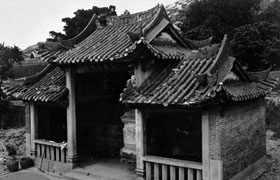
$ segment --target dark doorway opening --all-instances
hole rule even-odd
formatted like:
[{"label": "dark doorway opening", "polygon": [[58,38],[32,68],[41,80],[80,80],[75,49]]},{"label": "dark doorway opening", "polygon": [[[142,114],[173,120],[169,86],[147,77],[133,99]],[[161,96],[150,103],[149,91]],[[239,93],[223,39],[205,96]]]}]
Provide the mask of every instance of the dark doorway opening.
[{"label": "dark doorway opening", "polygon": [[59,143],[64,141],[67,142],[67,118],[66,109],[65,107],[61,107],[49,105],[38,105],[37,108],[39,122],[38,120],[38,127],[39,131],[38,134],[38,138],[42,140],[49,140],[54,141]]},{"label": "dark doorway opening", "polygon": [[77,74],[76,78],[77,106],[77,138],[78,154],[81,161],[99,158],[107,158],[118,157],[120,153],[120,150],[123,146],[123,133],[122,135],[123,124],[120,118],[126,110],[124,106],[119,101],[119,95],[123,90],[130,76],[128,72],[99,72],[97,73],[93,73]]},{"label": "dark doorway opening", "polygon": [[185,114],[185,113],[178,114],[179,113],[170,113],[166,114],[154,115],[147,119],[147,154],[150,155],[184,160],[200,162],[202,161],[202,142],[201,121],[201,117],[200,113]]}]

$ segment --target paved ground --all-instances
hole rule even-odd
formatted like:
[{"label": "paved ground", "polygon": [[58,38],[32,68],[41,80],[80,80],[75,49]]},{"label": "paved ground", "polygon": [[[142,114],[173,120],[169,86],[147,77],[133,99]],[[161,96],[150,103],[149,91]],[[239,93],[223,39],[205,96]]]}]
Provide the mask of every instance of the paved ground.
[{"label": "paved ground", "polygon": [[62,177],[54,176],[44,173],[34,169],[31,169],[27,170],[22,170],[18,172],[12,173],[7,174],[0,177],[0,180],[69,180],[69,178],[66,179]]}]

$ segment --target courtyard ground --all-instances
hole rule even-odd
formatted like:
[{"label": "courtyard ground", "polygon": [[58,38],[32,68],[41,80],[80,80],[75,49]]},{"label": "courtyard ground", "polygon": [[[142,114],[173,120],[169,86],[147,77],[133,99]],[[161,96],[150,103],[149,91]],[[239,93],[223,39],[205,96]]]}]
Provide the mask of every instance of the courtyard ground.
[{"label": "courtyard ground", "polygon": [[[16,153],[15,158],[19,158],[25,155],[25,131],[23,127],[18,129],[0,130],[0,180],[13,180],[22,179],[26,179],[30,180],[34,179],[43,180],[63,180],[63,177],[56,177],[48,175],[44,173],[39,172],[36,168],[29,170],[22,170],[18,172],[14,173],[9,173],[6,167],[6,160],[12,157],[8,155],[7,146],[15,147]],[[260,170],[250,178],[247,180],[280,180],[280,138],[276,138],[271,131],[267,131],[267,141],[266,139],[267,147],[267,161],[265,167]]]},{"label": "courtyard ground", "polygon": [[276,138],[272,136],[271,132],[268,131],[267,136],[267,141],[266,139],[267,145],[267,159],[266,166],[262,169],[255,175],[256,176],[249,179],[252,180],[280,180],[280,138]]}]

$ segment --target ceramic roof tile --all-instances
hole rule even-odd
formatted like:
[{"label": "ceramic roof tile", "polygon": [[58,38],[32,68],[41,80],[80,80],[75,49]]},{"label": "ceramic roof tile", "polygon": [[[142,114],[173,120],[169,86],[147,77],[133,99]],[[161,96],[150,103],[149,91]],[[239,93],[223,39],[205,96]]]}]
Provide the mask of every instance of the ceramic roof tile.
[{"label": "ceramic roof tile", "polygon": [[27,81],[26,79],[22,80],[13,80],[13,82],[8,82],[4,83],[1,87],[4,93],[8,96],[23,100],[30,101],[53,102],[57,102],[62,97],[67,94],[66,84],[65,79],[65,73],[58,67],[49,67],[40,79],[35,81],[31,83],[26,83]]}]

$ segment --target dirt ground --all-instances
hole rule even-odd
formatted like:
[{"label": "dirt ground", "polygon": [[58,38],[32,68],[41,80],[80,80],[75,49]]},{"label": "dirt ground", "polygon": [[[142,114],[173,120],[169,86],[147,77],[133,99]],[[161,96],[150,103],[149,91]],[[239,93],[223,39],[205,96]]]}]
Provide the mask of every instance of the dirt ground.
[{"label": "dirt ground", "polygon": [[267,160],[266,165],[262,170],[261,168],[260,172],[255,175],[257,177],[253,177],[249,179],[252,180],[280,180],[280,139],[278,138],[276,138],[270,135],[267,135],[267,141],[266,139],[267,144],[266,149],[267,147]]},{"label": "dirt ground", "polygon": [[[3,130],[5,129],[0,129],[0,174],[6,173],[7,170],[6,165],[6,161],[9,159],[15,158],[19,158],[23,156],[25,156],[25,128],[21,128],[17,129],[11,129]],[[11,147],[15,150],[14,155],[9,155],[8,148],[9,147]]]}]

